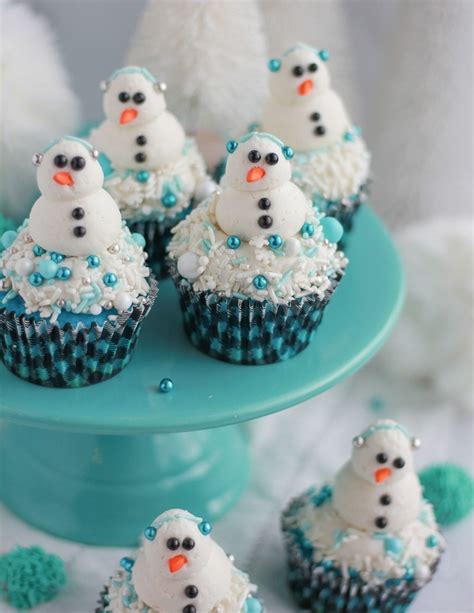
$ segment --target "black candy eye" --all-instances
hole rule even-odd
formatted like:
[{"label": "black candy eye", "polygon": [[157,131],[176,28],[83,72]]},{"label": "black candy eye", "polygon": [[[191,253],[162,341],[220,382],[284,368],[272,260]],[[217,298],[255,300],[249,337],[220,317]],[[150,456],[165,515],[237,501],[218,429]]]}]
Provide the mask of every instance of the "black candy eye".
[{"label": "black candy eye", "polygon": [[172,537],[167,540],[167,545],[168,549],[173,550],[173,551],[178,549],[180,546],[180,541],[176,538]]},{"label": "black candy eye", "polygon": [[141,104],[145,101],[146,97],[142,92],[136,92],[133,97],[133,101],[137,104]]},{"label": "black candy eye", "polygon": [[256,150],[251,150],[248,155],[248,158],[250,162],[254,163],[258,162],[261,158],[261,154]]},{"label": "black candy eye", "polygon": [[130,95],[126,92],[121,92],[118,94],[118,98],[120,102],[125,103],[129,101],[130,99]]},{"label": "black candy eye", "polygon": [[376,456],[376,458],[377,462],[382,464],[387,462],[388,461],[388,457],[387,454],[383,453],[378,453]]},{"label": "black candy eye", "polygon": [[83,157],[79,156],[76,156],[72,158],[71,163],[71,168],[76,171],[80,171],[81,170],[85,167],[86,163],[86,161]]},{"label": "black candy eye", "polygon": [[188,551],[193,549],[195,547],[195,543],[193,539],[189,537],[186,537],[183,541],[182,545],[184,549],[188,550]]},{"label": "black candy eye", "polygon": [[312,63],[308,65],[308,70],[311,72],[316,72],[318,69],[318,65],[316,63]]},{"label": "black candy eye", "polygon": [[67,165],[68,161],[67,157],[64,155],[60,154],[55,156],[54,161],[55,166],[59,168],[63,168]]},{"label": "black candy eye", "polygon": [[399,457],[394,460],[393,465],[395,468],[400,469],[404,467],[405,463],[405,461],[400,457]]},{"label": "black candy eye", "polygon": [[266,162],[270,165],[274,165],[278,163],[279,159],[278,155],[277,154],[272,152],[272,153],[267,154],[265,158]]},{"label": "black candy eye", "polygon": [[300,65],[295,65],[292,70],[292,74],[297,77],[299,77],[303,75],[304,73],[304,68]]}]

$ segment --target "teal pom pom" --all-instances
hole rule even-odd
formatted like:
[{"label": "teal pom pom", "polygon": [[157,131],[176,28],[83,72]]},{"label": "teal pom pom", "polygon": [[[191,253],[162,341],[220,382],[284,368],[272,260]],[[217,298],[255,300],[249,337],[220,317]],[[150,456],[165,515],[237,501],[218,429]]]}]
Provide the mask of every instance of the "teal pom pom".
[{"label": "teal pom pom", "polygon": [[9,604],[18,609],[28,609],[49,601],[56,597],[67,582],[67,577],[62,559],[55,555],[46,553],[43,549],[37,546],[26,548],[18,546],[13,550],[0,556],[0,591],[4,596]]},{"label": "teal pom pom", "polygon": [[432,504],[437,522],[442,526],[449,526],[466,517],[474,507],[474,480],[462,467],[449,463],[431,465],[419,472],[419,476],[425,498]]},{"label": "teal pom pom", "polygon": [[332,217],[325,217],[321,219],[321,225],[323,229],[324,237],[331,243],[335,243],[339,242],[343,235],[344,230],[340,222],[336,219]]}]

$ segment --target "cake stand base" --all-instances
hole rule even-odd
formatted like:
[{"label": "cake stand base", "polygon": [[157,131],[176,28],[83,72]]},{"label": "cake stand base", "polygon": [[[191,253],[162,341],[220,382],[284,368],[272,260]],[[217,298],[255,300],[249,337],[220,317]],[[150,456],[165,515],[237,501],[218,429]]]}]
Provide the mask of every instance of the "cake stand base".
[{"label": "cake stand base", "polygon": [[136,546],[138,537],[137,530],[141,525],[144,529],[160,512],[173,507],[182,507],[210,520],[218,518],[234,504],[246,486],[249,474],[249,457],[245,431],[241,426],[162,435],[109,435],[73,433],[5,424],[0,431],[0,487],[3,500],[12,511],[30,524],[55,535],[89,544],[113,546]]}]

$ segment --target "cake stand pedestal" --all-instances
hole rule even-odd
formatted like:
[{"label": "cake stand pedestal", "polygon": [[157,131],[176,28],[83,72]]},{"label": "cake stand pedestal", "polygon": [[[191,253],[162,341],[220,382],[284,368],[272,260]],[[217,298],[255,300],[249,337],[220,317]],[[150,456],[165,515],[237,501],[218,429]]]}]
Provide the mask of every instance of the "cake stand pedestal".
[{"label": "cake stand pedestal", "polygon": [[[250,462],[245,430],[237,424],[287,408],[323,392],[352,374],[371,358],[387,338],[396,321],[403,301],[404,281],[399,257],[387,232],[370,208],[363,207],[357,216],[354,232],[349,236],[347,252],[350,260],[347,272],[335,294],[312,343],[305,351],[287,362],[263,366],[239,366],[213,360],[190,346],[182,329],[178,299],[170,280],[162,282],[155,306],[145,322],[134,358],[126,369],[112,380],[93,386],[73,390],[43,388],[18,379],[0,364],[0,415],[4,421],[0,434],[0,491],[5,504],[19,516],[39,528],[58,536],[91,544],[130,546],[136,544],[138,533],[158,514],[169,507],[184,507],[211,520],[220,516],[236,502],[248,482]],[[159,393],[159,381],[166,376],[174,381],[174,390],[167,394]]]}]

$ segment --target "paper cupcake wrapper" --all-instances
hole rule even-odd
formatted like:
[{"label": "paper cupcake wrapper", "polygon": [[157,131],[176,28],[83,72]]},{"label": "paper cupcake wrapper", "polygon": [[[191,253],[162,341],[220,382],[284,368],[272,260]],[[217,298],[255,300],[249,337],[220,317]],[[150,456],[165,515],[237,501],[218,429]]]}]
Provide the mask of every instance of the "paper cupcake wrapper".
[{"label": "paper cupcake wrapper", "polygon": [[[344,229],[344,236],[348,234],[352,229],[354,224],[355,216],[361,205],[367,201],[370,187],[370,182],[368,181],[362,185],[357,193],[350,197],[337,200],[327,200],[318,194],[313,194],[312,201],[315,208],[323,213],[327,216],[334,217],[340,222]],[[344,241],[344,237],[338,244],[339,248]]]},{"label": "paper cupcake wrapper", "polygon": [[115,321],[107,321],[102,324],[93,323],[91,326],[51,323],[46,320],[36,321],[33,316],[25,314],[18,315],[5,309],[0,309],[0,346],[1,358],[6,367],[17,376],[28,381],[42,386],[74,388],[102,382],[116,375],[129,363],[144,319],[150,310],[157,295],[157,282],[151,279],[151,289],[144,301],[129,312],[118,315]]},{"label": "paper cupcake wrapper", "polygon": [[[95,608],[95,613],[115,613],[112,609],[112,612],[109,607],[109,596],[108,598],[109,591],[108,586],[105,584],[103,589],[100,593],[97,601],[98,607]],[[251,595],[244,604],[239,613],[254,613],[258,611],[260,613],[264,613],[264,609],[263,605],[260,600],[255,597]],[[151,609],[146,608],[142,611],[151,611]]]},{"label": "paper cupcake wrapper", "polygon": [[311,294],[294,300],[287,305],[278,304],[268,301],[258,301],[250,298],[246,299],[221,297],[211,292],[194,292],[190,283],[182,278],[176,270],[176,266],[173,262],[170,266],[171,275],[179,294],[185,330],[191,343],[198,349],[214,358],[238,364],[267,364],[285,360],[294,356],[306,348],[322,319],[324,310],[341,277],[336,278],[322,300]]},{"label": "paper cupcake wrapper", "polygon": [[144,250],[148,253],[147,264],[157,278],[164,278],[168,276],[167,261],[167,247],[172,237],[171,229],[186,217],[191,211],[193,207],[193,202],[192,204],[172,218],[166,218],[161,221],[152,218],[127,222],[128,227],[132,233],[137,232],[143,235],[145,242]]},{"label": "paper cupcake wrapper", "polygon": [[[329,560],[322,560],[315,563],[312,559],[312,551],[306,551],[295,530],[287,529],[283,526],[287,552],[288,580],[290,589],[299,607],[320,613],[346,612],[369,613],[402,613],[407,610],[421,588],[413,580],[405,579],[389,579],[383,584],[375,586],[367,584],[357,575],[348,578],[344,577],[340,569]],[[432,575],[435,572],[439,559],[431,568]]]}]

